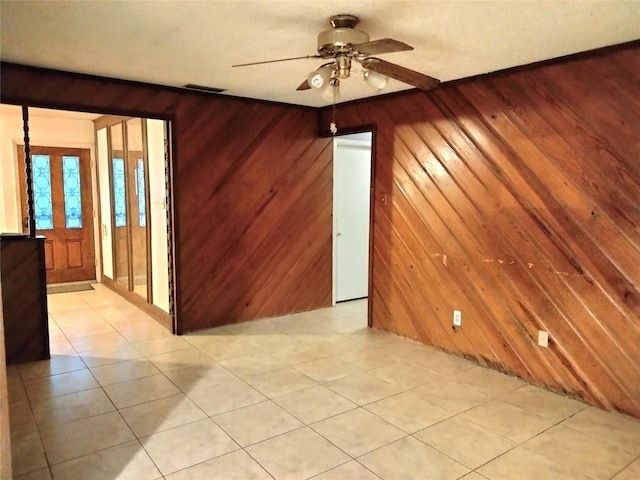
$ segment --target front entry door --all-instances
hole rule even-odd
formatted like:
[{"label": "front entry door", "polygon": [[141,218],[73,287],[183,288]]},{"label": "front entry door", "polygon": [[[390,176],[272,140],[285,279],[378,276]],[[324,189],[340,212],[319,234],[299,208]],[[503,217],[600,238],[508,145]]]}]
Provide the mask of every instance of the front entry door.
[{"label": "front entry door", "polygon": [[[79,281],[92,280],[96,278],[94,251],[90,156],[89,150],[85,149],[43,147],[31,147],[34,199],[34,208],[37,235],[46,236],[45,247],[46,275],[48,284]],[[23,146],[18,146],[20,185],[23,225],[25,232],[28,231],[26,197],[25,164]]]}]

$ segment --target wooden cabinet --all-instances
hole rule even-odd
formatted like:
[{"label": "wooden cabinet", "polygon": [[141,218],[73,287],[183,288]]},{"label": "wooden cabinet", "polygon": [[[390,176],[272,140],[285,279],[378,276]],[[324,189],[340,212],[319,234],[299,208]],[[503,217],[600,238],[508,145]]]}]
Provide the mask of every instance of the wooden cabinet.
[{"label": "wooden cabinet", "polygon": [[4,336],[6,360],[7,364],[14,364],[46,359],[50,358],[47,308],[46,281],[44,247],[45,238],[40,236],[32,238],[23,235],[4,234],[0,236],[0,285],[2,304],[2,315],[4,323]]}]

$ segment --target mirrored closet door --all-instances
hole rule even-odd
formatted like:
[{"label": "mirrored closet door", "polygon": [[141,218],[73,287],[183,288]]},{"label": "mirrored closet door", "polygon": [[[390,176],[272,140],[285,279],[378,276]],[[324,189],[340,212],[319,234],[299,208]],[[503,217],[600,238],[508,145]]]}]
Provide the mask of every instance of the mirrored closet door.
[{"label": "mirrored closet door", "polygon": [[161,312],[169,314],[169,268],[167,236],[168,217],[166,208],[168,195],[167,172],[168,152],[166,138],[167,124],[161,120],[138,118],[103,117],[95,121],[98,159],[98,181],[100,201],[101,263],[102,281],[140,303],[149,305]]}]

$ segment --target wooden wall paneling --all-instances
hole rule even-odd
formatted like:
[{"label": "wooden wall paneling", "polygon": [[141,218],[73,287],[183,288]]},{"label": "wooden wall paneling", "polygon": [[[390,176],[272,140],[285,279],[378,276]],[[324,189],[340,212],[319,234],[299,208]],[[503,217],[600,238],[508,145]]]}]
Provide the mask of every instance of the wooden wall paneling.
[{"label": "wooden wall paneling", "polygon": [[[432,225],[421,235],[427,235],[429,231],[441,231],[452,230],[446,234],[449,253],[445,267],[444,253],[438,254],[442,260],[442,267],[441,277],[453,276],[454,283],[445,288],[455,298],[465,298],[463,311],[467,320],[464,328],[457,331],[457,336],[471,337],[467,341],[468,346],[460,351],[465,352],[476,351],[476,355],[482,363],[490,363],[494,368],[503,369],[502,365],[486,360],[495,357],[511,356],[511,364],[518,361],[525,370],[527,365],[519,359],[517,353],[522,348],[511,348],[510,343],[528,344],[532,342],[531,336],[522,338],[501,325],[501,319],[506,316],[501,304],[489,305],[482,301],[486,291],[504,292],[506,298],[514,294],[501,288],[506,282],[501,274],[487,265],[480,276],[475,274],[474,270],[466,271],[465,265],[473,262],[478,253],[488,254],[491,262],[499,263],[500,259],[509,257],[500,246],[499,236],[491,233],[485,225],[476,224],[474,212],[476,208],[466,196],[473,192],[473,186],[466,190],[454,186],[474,176],[443,177],[442,171],[454,172],[455,166],[434,157],[428,162],[432,165],[424,165],[425,170],[433,170],[429,175],[435,186],[430,188],[435,192],[432,196],[435,209],[433,216],[439,220],[439,225]],[[452,183],[451,188],[458,190],[451,194],[456,200],[455,211],[447,200],[437,193],[443,190],[439,177],[442,181]],[[448,147],[437,143],[437,138],[432,138],[427,142],[434,153],[446,152]],[[471,232],[483,231],[488,234],[488,243],[479,243],[470,237]],[[477,318],[496,318],[490,329],[478,330],[483,322],[477,322]],[[437,315],[441,319],[448,319],[453,308],[461,308],[460,305],[450,304],[443,315]],[[465,247],[475,243],[473,251],[465,251]],[[486,198],[486,192],[481,188],[480,200]],[[456,210],[463,212],[462,217],[456,220]],[[501,347],[498,356],[492,350],[496,347]],[[450,328],[449,323],[441,322],[437,324]],[[448,249],[437,247],[444,251]],[[427,141],[423,138],[420,142]],[[494,337],[489,341],[485,340]]]},{"label": "wooden wall paneling", "polygon": [[[537,143],[539,154],[549,161],[545,163],[547,184],[550,192],[561,191],[563,185],[566,189],[558,199],[562,209],[569,212],[569,217],[572,221],[562,223],[566,227],[575,223],[574,228],[569,232],[572,238],[589,239],[577,247],[586,253],[585,258],[591,260],[593,268],[588,270],[607,270],[606,277],[615,278],[617,283],[623,282],[623,295],[633,290],[633,283],[637,284],[640,278],[638,265],[626,262],[629,251],[636,247],[622,236],[610,232],[617,232],[617,222],[608,216],[596,215],[598,208],[593,202],[594,198],[589,185],[574,183],[581,180],[581,176],[575,174],[577,165],[570,165],[562,172],[562,167],[566,166],[565,158],[572,158],[556,144],[547,150],[542,148],[541,141],[550,137],[539,135],[531,138],[531,143]],[[608,366],[609,375],[617,379],[619,388],[629,389],[622,379],[640,375],[638,363],[629,363],[629,355],[638,345],[637,325],[629,331],[630,335],[626,335],[616,340],[614,332],[623,325],[615,323],[619,315],[605,317],[608,321],[601,321],[591,312],[606,302],[606,297],[596,300],[601,290],[593,290],[588,303],[578,297],[579,307],[587,311],[568,312],[568,319],[582,318],[590,320],[581,325],[585,343],[591,346],[592,354],[597,358],[603,354],[613,356],[608,361],[598,360],[598,365]],[[522,124],[531,127],[535,122],[531,114],[522,119]],[[515,123],[519,117],[514,115],[512,110],[507,110],[510,120]],[[603,348],[602,341],[612,341],[610,348]],[[617,114],[612,112],[606,119],[615,118]],[[545,174],[541,171],[535,175],[539,178]],[[607,284],[599,286],[603,290],[607,289]],[[622,363],[619,356],[627,357]],[[530,164],[531,169],[535,168],[536,164]],[[603,339],[599,338],[601,333],[605,334]],[[631,338],[631,344],[624,341]],[[587,329],[594,323],[592,330]],[[573,306],[569,303],[567,309]]]},{"label": "wooden wall paneling", "polygon": [[[592,198],[597,199],[600,208],[606,210],[607,216],[612,218],[625,237],[636,239],[638,235],[635,225],[640,224],[638,193],[640,187],[621,165],[619,159],[611,155],[605,146],[595,137],[589,135],[579,117],[566,108],[562,109],[554,102],[555,107],[552,113],[548,115],[547,110],[537,112],[540,138],[556,142],[556,148],[562,149],[562,156],[567,164],[571,161],[571,168],[580,172],[580,180],[586,188],[591,190]],[[514,89],[527,90],[536,94],[523,98],[528,102],[545,100],[544,94],[534,79],[522,75],[514,76],[508,87]],[[569,125],[574,129],[582,134],[560,137],[552,135],[555,131]],[[603,169],[611,173],[611,175],[599,175]],[[598,151],[597,157],[589,153],[594,151]],[[599,211],[591,210],[597,215]],[[597,184],[593,179],[597,178]]]},{"label": "wooden wall paneling", "polygon": [[0,272],[2,292],[0,296],[2,300],[0,307],[2,313],[4,334],[3,339],[7,365],[50,359],[44,246],[44,236],[33,237],[4,234],[0,236]]},{"label": "wooden wall paneling", "polygon": [[[605,244],[597,244],[598,250],[605,251],[612,264],[632,282],[637,282],[640,277],[639,266],[627,262],[629,249],[636,249],[640,242],[640,232],[632,227],[625,215],[620,215],[618,208],[614,208],[610,199],[602,193],[617,190],[617,184],[606,175],[601,175],[587,160],[581,164],[574,160],[573,152],[554,135],[552,131],[546,131],[543,135],[539,135],[540,142],[544,142],[541,148],[547,151],[555,152],[553,156],[559,168],[564,168],[563,176],[569,180],[573,171],[581,173],[573,176],[578,183],[576,187],[582,195],[579,201],[580,209],[572,209],[585,233],[595,242],[602,238],[607,238]],[[539,123],[544,127],[543,121],[529,116],[521,120],[530,126]],[[607,165],[606,161],[601,161],[600,168],[604,171],[615,170],[615,165]],[[639,211],[637,202],[635,206],[628,204],[623,209],[633,215],[634,207],[637,214]],[[618,235],[607,236],[610,231],[616,231]],[[636,189],[635,196],[640,200],[640,195]],[[606,303],[606,297],[601,300]],[[594,305],[599,306],[600,302]],[[602,215],[603,210],[606,214]]]},{"label": "wooden wall paneling", "polygon": [[[274,268],[283,268],[284,282],[271,274],[269,266],[263,269],[264,282],[265,288],[259,290],[266,296],[270,290],[281,304],[289,295],[298,296],[298,301],[307,310],[320,303],[331,303],[331,290],[326,288],[331,286],[325,282],[321,285],[310,283],[307,288],[295,289],[291,284],[306,270],[321,272],[321,278],[331,277],[332,269],[331,249],[319,247],[332,239],[332,141],[326,140],[321,142],[316,142],[315,148],[323,147],[310,168],[300,169],[294,168],[284,177],[283,190],[290,190],[293,194],[283,195],[284,205],[275,209],[279,214],[279,218],[274,224],[272,232],[281,232],[277,235],[272,235],[261,245],[264,257],[269,259]],[[284,247],[291,249],[286,262],[281,262]],[[302,185],[299,178],[314,179],[312,183]],[[297,238],[292,247],[282,240]],[[318,199],[322,199],[322,203],[316,203]],[[317,252],[309,256],[309,252]],[[308,256],[306,260],[298,261]]]},{"label": "wooden wall paneling", "polygon": [[575,261],[574,262],[575,264]]},{"label": "wooden wall paneling", "polygon": [[[195,221],[190,223],[191,230],[182,230],[180,239],[181,252],[202,267],[188,273],[197,285],[202,285],[212,273],[223,267],[228,257],[236,247],[247,225],[247,217],[251,217],[257,208],[255,202],[260,200],[257,195],[246,195],[246,189],[239,189],[242,176],[239,172],[234,178],[234,172],[240,171],[246,156],[245,150],[250,149],[254,139],[249,132],[246,138],[236,137],[237,146],[243,145],[240,151],[233,155],[231,148],[231,141],[222,137],[216,138],[205,149],[194,141],[181,150],[183,155],[191,160],[191,164],[182,163],[176,175],[188,193],[180,203],[180,216],[192,215]],[[202,238],[207,238],[207,244],[223,243],[217,248],[203,248]],[[228,187],[227,196],[220,192]],[[194,290],[193,295],[199,297],[198,292]],[[184,301],[189,302],[189,298],[185,296]],[[193,151],[186,147],[192,147]],[[230,183],[235,179],[236,183]]]},{"label": "wooden wall paneling", "polygon": [[[211,271],[212,277],[208,280],[217,285],[223,291],[227,290],[231,292],[241,286],[246,290],[242,293],[246,300],[237,301],[230,295],[222,294],[215,304],[205,307],[221,313],[221,322],[225,315],[239,319],[244,318],[246,314],[241,315],[241,311],[258,309],[264,312],[269,302],[276,302],[286,296],[293,294],[291,282],[284,270],[293,262],[297,264],[305,262],[305,252],[299,250],[301,245],[307,248],[306,236],[313,233],[318,234],[318,229],[307,230],[298,219],[313,219],[320,218],[326,234],[317,236],[324,242],[331,238],[328,228],[331,213],[318,216],[307,202],[301,203],[300,197],[304,194],[306,185],[298,181],[296,185],[279,185],[267,181],[263,186],[264,203],[254,209],[255,217],[247,219],[246,228],[239,233],[234,248],[239,256],[246,259],[247,268],[240,268],[224,259],[218,267]],[[264,297],[263,302],[255,302],[253,296]],[[225,231],[221,230],[215,234],[224,237]],[[251,190],[255,192],[261,191],[254,186]],[[330,300],[330,290],[325,292]],[[285,255],[284,249],[288,249],[289,253]],[[304,173],[299,177],[305,178]]]},{"label": "wooden wall paneling", "polygon": [[[563,295],[555,295],[555,299],[551,300],[554,293],[550,292],[546,295],[554,305],[554,309],[548,309],[545,314],[540,316],[541,321],[549,324],[548,318],[553,318],[554,315],[562,315],[565,321],[560,324],[565,326],[565,322],[572,318],[588,315],[588,312],[572,310],[573,305],[569,304],[562,306],[560,301],[563,297]],[[538,283],[541,289],[547,290],[546,286],[553,285],[557,290],[560,286],[543,280],[539,280]],[[522,156],[524,158],[528,156],[532,157],[536,155],[531,154],[531,148],[527,151],[525,147],[521,145],[519,151],[524,152],[528,152],[527,154],[523,153]],[[589,361],[589,356],[584,356],[579,360],[581,361],[575,360],[576,365]],[[501,128],[496,129],[502,134],[509,129],[505,125],[501,125]],[[513,139],[518,137],[517,132],[512,132],[508,139]],[[551,177],[559,175],[550,168]],[[479,92],[474,91],[470,96],[477,100],[476,94]],[[553,266],[553,264],[546,261],[543,255],[544,263],[549,266]],[[568,273],[555,270],[554,273],[559,274]],[[537,271],[534,263],[533,272]],[[551,332],[557,336],[561,333]],[[569,331],[567,335],[571,335],[573,332]],[[532,183],[530,179],[528,183]],[[513,140],[511,144],[515,143]],[[546,327],[542,329],[549,329]]]},{"label": "wooden wall paneling", "polygon": [[[6,366],[3,308],[0,308],[0,478],[12,478],[11,438],[10,431],[10,424],[8,392],[8,383],[9,383]],[[0,307],[3,302],[2,295],[3,291],[2,284],[2,278],[0,274]]]},{"label": "wooden wall paneling", "polygon": [[80,75],[1,62],[3,88],[0,94],[3,103],[24,104],[47,108],[67,109],[130,116],[147,116],[157,118],[169,118],[175,109],[177,96],[175,89],[165,89],[155,86],[85,75]]},{"label": "wooden wall paneling", "polygon": [[[533,170],[537,164],[543,164],[547,175],[542,171],[531,173],[529,183],[539,183],[536,193],[543,201],[547,207],[546,211],[554,212],[563,212],[564,220],[556,215],[557,225],[552,227],[558,236],[562,238],[562,228],[558,229],[562,225],[567,226],[579,220],[572,219],[578,212],[576,207],[580,208],[584,203],[580,195],[571,189],[570,181],[557,170],[553,162],[549,162],[546,155],[529,142],[525,135],[521,135],[517,130],[510,131],[511,125],[506,113],[505,121],[495,128],[500,134],[509,139],[511,146],[521,154],[511,158],[519,158],[524,161],[533,160],[526,166]],[[563,326],[567,322],[571,323],[572,318],[588,317],[589,311],[577,311],[570,301],[562,307],[564,318]],[[570,238],[584,237],[583,231],[576,226],[570,233]],[[477,88],[469,95],[477,104],[481,94]],[[591,249],[592,254],[599,254],[599,249]],[[546,179],[544,187],[540,180],[541,176]],[[575,364],[583,364],[589,358],[583,358],[581,362]],[[593,356],[597,351],[595,347],[590,352]],[[560,204],[559,198],[563,199],[564,205]],[[596,362],[600,365],[607,365],[602,362]],[[582,340],[588,342],[587,337]],[[556,298],[563,299],[562,295]],[[505,112],[511,112],[506,108]],[[581,330],[585,330],[584,324]],[[611,365],[610,370],[614,370]]]},{"label": "wooden wall paneling", "polygon": [[[396,211],[392,212],[392,218],[397,218],[392,227],[394,234],[394,244],[402,246],[402,256],[397,252],[391,251],[392,265],[400,267],[398,273],[400,275],[409,262],[410,270],[407,274],[413,276],[413,264],[426,264],[430,267],[422,271],[418,269],[415,274],[421,273],[420,277],[401,286],[398,293],[402,295],[405,290],[421,296],[426,294],[419,292],[423,288],[429,292],[427,296],[434,300],[435,291],[428,291],[436,276],[440,277],[440,288],[460,292],[461,284],[449,282],[449,261],[440,253],[446,249],[434,236],[433,232],[444,232],[447,228],[447,218],[442,218],[438,212],[438,199],[429,199],[422,195],[420,186],[426,189],[435,187],[416,159],[406,149],[406,145],[397,145],[395,155],[395,167],[393,173],[396,184],[393,196],[393,206]],[[450,325],[437,322],[432,325],[431,332],[437,342],[449,335]],[[469,341],[465,336],[454,336],[453,340],[461,349],[469,350],[461,345]],[[427,263],[416,256],[423,247],[429,259]],[[433,317],[446,315],[445,310],[440,313],[440,307],[431,313]],[[456,244],[456,239],[448,235],[444,242]],[[450,304],[445,308],[452,311],[457,305]],[[408,301],[417,304],[423,303],[416,298]]]},{"label": "wooden wall paneling", "polygon": [[[344,128],[373,122],[377,128],[371,305],[373,326],[389,329],[557,390],[578,396],[594,404],[640,416],[640,312],[638,308],[640,277],[640,139],[640,107],[636,89],[640,78],[640,47],[634,45],[445,86],[427,93],[415,92],[337,106],[337,122]],[[451,309],[463,310],[463,327],[455,332],[451,327]],[[537,330],[550,331],[551,343],[547,350],[536,345]],[[321,112],[321,126],[330,118],[330,110]],[[386,205],[379,198],[387,193]]]},{"label": "wooden wall paneling", "polygon": [[[188,157],[190,146],[200,152],[200,169],[182,169],[177,172],[181,182],[195,186],[182,204],[181,216],[193,211],[202,229],[197,238],[208,237],[208,250],[188,235],[181,244],[184,254],[196,259],[197,271],[184,271],[190,280],[181,282],[186,316],[206,318],[208,323],[186,327],[194,329],[288,312],[287,303],[294,301],[297,310],[329,305],[331,301],[331,264],[320,270],[299,268],[311,262],[318,249],[329,254],[324,256],[330,259],[331,224],[330,215],[331,195],[330,158],[325,154],[319,163],[318,154],[330,145],[329,139],[317,140],[315,133],[315,116],[301,109],[263,108],[261,116],[254,105],[243,105],[237,113],[227,117],[226,128],[231,124],[235,127],[209,151],[194,139],[186,148]],[[298,249],[298,245],[307,244],[306,237],[314,239],[313,248]],[[307,290],[296,284],[302,278],[312,281]],[[202,287],[205,283],[216,295],[202,296]],[[298,218],[321,219],[315,224],[301,223]],[[323,175],[326,180],[321,191],[314,191]],[[291,273],[292,265],[298,265],[295,277]],[[322,292],[322,298],[308,298]],[[205,185],[210,193],[202,191]]]},{"label": "wooden wall paneling", "polygon": [[[499,281],[482,287],[483,296],[489,293],[498,294],[504,304],[502,310],[491,313],[493,318],[504,318],[506,324],[499,327],[509,334],[509,325],[520,311],[524,311],[529,321],[516,324],[523,334],[515,339],[524,340],[515,350],[522,356],[524,351],[527,358],[537,358],[536,362],[525,362],[533,377],[528,379],[539,382],[549,373],[554,380],[553,385],[559,387],[562,383],[555,381],[558,377],[536,345],[537,330],[546,328],[536,316],[531,315],[527,306],[529,296],[534,295],[539,286],[521,274],[519,285],[509,279],[517,270],[526,273],[529,267],[527,259],[538,258],[541,252],[545,251],[545,247],[534,243],[527,232],[538,227],[535,222],[527,221],[526,210],[519,206],[515,193],[519,188],[507,189],[500,179],[499,172],[487,163],[489,157],[480,152],[464,133],[456,122],[444,120],[433,123],[439,132],[446,138],[446,142],[464,159],[470,170],[469,175],[459,175],[456,181],[462,185],[477,209],[478,215],[491,219],[485,224],[474,227],[477,231],[486,233],[491,243],[500,248],[493,248],[489,245],[482,248],[487,257],[481,259],[484,264],[483,279],[499,273]],[[512,232],[513,240],[509,241],[509,236],[505,236],[503,232]],[[469,113],[457,111],[459,117]],[[489,138],[487,133],[483,138]]]}]

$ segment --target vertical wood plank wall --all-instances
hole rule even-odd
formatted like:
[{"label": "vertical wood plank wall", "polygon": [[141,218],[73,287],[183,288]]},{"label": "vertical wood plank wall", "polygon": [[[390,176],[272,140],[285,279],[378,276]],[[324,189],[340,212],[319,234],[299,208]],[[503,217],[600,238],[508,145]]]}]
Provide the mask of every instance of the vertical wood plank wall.
[{"label": "vertical wood plank wall", "polygon": [[317,136],[317,112],[311,109],[195,93],[103,78],[69,74],[2,63],[2,97],[4,102],[118,114],[168,118],[174,121],[175,220],[176,224],[177,304],[180,332],[187,332],[223,324],[322,307],[331,305],[331,249],[332,155],[331,140]]},{"label": "vertical wood plank wall", "polygon": [[[563,392],[579,396],[595,404],[640,416],[640,49],[636,46],[442,87],[428,93],[418,92],[339,106],[335,114],[339,128],[377,124],[375,171],[372,320],[375,327],[390,330]],[[538,329],[550,332],[550,348],[537,347]],[[452,330],[452,310],[462,310],[462,328]],[[323,125],[330,123],[330,112],[324,111]],[[379,198],[387,193],[386,206]]]}]

